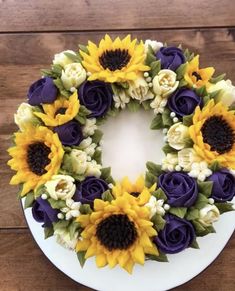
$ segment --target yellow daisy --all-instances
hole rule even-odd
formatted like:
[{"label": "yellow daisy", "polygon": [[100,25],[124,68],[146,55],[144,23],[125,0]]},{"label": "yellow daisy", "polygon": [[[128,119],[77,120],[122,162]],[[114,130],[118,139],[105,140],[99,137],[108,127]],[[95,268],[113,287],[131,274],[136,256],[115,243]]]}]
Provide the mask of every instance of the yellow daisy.
[{"label": "yellow daisy", "polygon": [[149,219],[149,209],[143,206],[139,206],[135,198],[127,193],[124,193],[123,195],[110,202],[104,201],[99,199],[95,199],[94,204],[94,211],[90,214],[78,216],[77,221],[81,224],[84,229],[81,235],[82,239],[78,241],[76,248],[77,252],[82,251],[86,251],[85,258],[96,256],[96,263],[98,267],[103,267],[108,264],[111,269],[118,264],[131,274],[134,264],[137,263],[143,265],[145,260],[145,254],[159,255],[157,248],[151,239],[158,234],[153,227],[153,223]]},{"label": "yellow daisy", "polygon": [[194,143],[194,148],[198,155],[203,159],[209,163],[211,163],[214,161],[218,161],[222,165],[231,169],[235,169],[235,118],[234,111],[228,111],[228,108],[220,102],[216,104],[213,99],[201,110],[200,107],[196,107],[195,113],[193,117],[193,125],[189,127],[189,132],[192,139]]},{"label": "yellow daisy", "polygon": [[11,178],[10,184],[14,185],[23,183],[23,188],[21,194],[23,196],[31,190],[36,190],[41,185],[50,180],[52,176],[58,172],[61,164],[64,152],[60,141],[57,134],[45,127],[40,126],[36,128],[34,127],[27,128],[24,132],[19,132],[15,133],[15,146],[7,150],[12,158],[12,159],[8,161],[8,165],[18,173]]},{"label": "yellow daisy", "polygon": [[87,46],[88,52],[79,51],[83,59],[82,64],[91,75],[87,80],[94,80],[98,79],[104,81],[112,83],[115,82],[123,82],[137,79],[139,72],[150,70],[150,68],[144,64],[145,59],[144,46],[142,41],[137,45],[137,38],[132,41],[130,35],[126,36],[122,41],[118,36],[113,42],[109,35],[105,35],[105,38],[100,41],[99,46],[89,41]]},{"label": "yellow daisy", "polygon": [[112,190],[113,195],[116,197],[122,196],[126,192],[135,197],[139,205],[142,205],[147,204],[151,196],[151,192],[155,191],[156,189],[156,184],[154,184],[151,188],[147,188],[145,185],[145,180],[143,176],[142,175],[138,177],[138,178],[134,184],[131,183],[128,177],[123,178],[123,179],[120,183],[116,183]]},{"label": "yellow daisy", "polygon": [[54,127],[55,126],[61,125],[73,119],[77,114],[79,112],[80,104],[77,93],[77,91],[76,91],[67,99],[63,97],[58,98],[54,103],[50,104],[44,104],[42,105],[44,112],[45,113],[38,112],[33,113],[43,121],[45,125]]},{"label": "yellow daisy", "polygon": [[191,87],[198,88],[204,86],[208,87],[210,85],[209,81],[214,73],[215,69],[212,67],[205,68],[203,69],[199,69],[199,55],[197,55],[187,64],[186,71],[184,77],[184,78],[188,83]]}]

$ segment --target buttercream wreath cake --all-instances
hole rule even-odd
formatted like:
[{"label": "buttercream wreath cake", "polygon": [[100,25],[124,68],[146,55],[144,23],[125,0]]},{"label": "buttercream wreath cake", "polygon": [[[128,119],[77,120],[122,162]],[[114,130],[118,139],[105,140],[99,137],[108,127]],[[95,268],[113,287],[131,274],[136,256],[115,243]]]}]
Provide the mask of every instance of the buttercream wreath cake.
[{"label": "buttercream wreath cake", "polygon": [[[232,200],[235,195],[235,118],[234,104],[235,90],[230,80],[225,80],[223,75],[214,77],[214,67],[200,68],[199,56],[179,47],[168,46],[156,41],[148,40],[144,42],[130,37],[111,39],[108,34],[97,44],[89,41],[87,46],[79,45],[78,51],[67,50],[55,55],[50,70],[43,70],[43,77],[32,84],[29,89],[27,102],[20,105],[14,118],[20,130],[13,134],[14,145],[8,150],[11,157],[8,164],[16,173],[12,178],[10,184],[20,184],[19,196],[24,199],[25,208],[31,207],[33,218],[43,226],[46,238],[54,235],[60,244],[75,251],[82,267],[88,258],[95,256],[98,267],[119,265],[131,274],[135,262],[142,265],[146,260],[167,261],[167,254],[179,253],[188,248],[199,248],[196,238],[215,232],[213,224],[225,212],[233,210]],[[98,128],[102,122],[126,109],[131,111],[146,110],[154,112],[154,117],[150,126],[151,130],[163,130],[165,144],[163,149],[165,156],[160,165],[150,161],[146,162],[147,172],[138,176],[135,182],[125,177],[120,181],[111,176],[111,168],[103,168],[101,160],[101,146],[102,132]]]}]

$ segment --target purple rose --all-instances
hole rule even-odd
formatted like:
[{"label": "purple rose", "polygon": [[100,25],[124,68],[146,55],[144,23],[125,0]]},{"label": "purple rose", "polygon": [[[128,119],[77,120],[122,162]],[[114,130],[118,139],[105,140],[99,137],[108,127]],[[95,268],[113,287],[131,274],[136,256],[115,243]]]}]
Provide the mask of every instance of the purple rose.
[{"label": "purple rose", "polygon": [[181,49],[174,47],[161,47],[159,51],[157,52],[156,56],[161,62],[161,69],[169,69],[175,71],[176,71],[179,66],[184,63],[185,63],[185,58],[183,53]]},{"label": "purple rose", "polygon": [[84,204],[90,204],[92,207],[94,199],[100,199],[102,194],[109,188],[107,183],[103,180],[102,179],[91,176],[92,177],[88,177],[78,185],[77,189],[73,198],[75,201],[79,201]]},{"label": "purple rose", "polygon": [[57,214],[60,212],[57,210],[52,208],[48,201],[43,199],[40,197],[36,199],[37,200],[33,203],[32,210],[32,214],[34,218],[37,222],[41,222],[45,223],[41,226],[44,227],[51,227],[53,222],[59,221],[58,220]]},{"label": "purple rose", "polygon": [[57,87],[54,84],[53,79],[49,77],[45,77],[40,79],[32,84],[29,89],[27,96],[28,96],[28,103],[33,106],[38,105],[42,103],[53,103],[57,97],[58,91]]},{"label": "purple rose", "polygon": [[78,98],[80,99],[81,104],[85,106],[87,109],[91,111],[91,113],[89,117],[100,117],[104,116],[111,106],[112,102],[113,94],[110,84],[100,81],[86,81],[81,86],[80,85]]},{"label": "purple rose", "polygon": [[164,253],[170,254],[174,254],[180,252],[191,245],[196,237],[194,229],[192,225],[189,221],[186,220],[173,215],[168,214],[163,218],[167,221],[163,230],[159,231],[158,236],[154,237],[154,241],[158,248]]},{"label": "purple rose", "polygon": [[74,145],[79,145],[83,138],[82,130],[80,124],[76,121],[70,121],[60,126],[55,127],[54,130],[58,135],[60,140],[64,146],[65,145],[71,146]]},{"label": "purple rose", "polygon": [[212,191],[211,196],[216,202],[222,202],[231,201],[235,195],[235,179],[233,175],[226,169],[222,169],[218,171],[213,173],[207,180],[209,181],[213,181]]},{"label": "purple rose", "polygon": [[193,91],[189,89],[185,88],[180,88],[171,95],[168,100],[168,106],[171,111],[176,113],[179,117],[183,117],[183,116],[192,114],[194,111],[196,107],[201,105],[202,99]]},{"label": "purple rose", "polygon": [[160,175],[158,179],[158,187],[159,187],[163,190],[166,195],[168,199],[168,204],[174,207],[188,207],[192,206],[195,202],[197,198],[198,194],[198,189],[197,185],[196,180],[186,174],[187,173],[181,172],[168,172]]}]

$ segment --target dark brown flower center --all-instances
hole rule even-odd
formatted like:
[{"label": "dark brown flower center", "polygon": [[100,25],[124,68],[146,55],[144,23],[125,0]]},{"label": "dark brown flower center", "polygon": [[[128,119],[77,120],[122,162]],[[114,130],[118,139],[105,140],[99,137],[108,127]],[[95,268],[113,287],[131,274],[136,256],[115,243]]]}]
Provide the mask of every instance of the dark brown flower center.
[{"label": "dark brown flower center", "polygon": [[48,147],[42,142],[37,142],[33,144],[31,144],[28,146],[27,155],[27,162],[30,170],[37,175],[40,176],[46,173],[45,167],[50,163],[50,159],[48,157],[51,151],[49,147]]},{"label": "dark brown flower center", "polygon": [[140,192],[131,192],[130,194],[135,197],[138,197],[140,194]]},{"label": "dark brown flower center", "polygon": [[211,146],[211,150],[214,151],[218,152],[219,154],[223,154],[230,151],[232,149],[234,142],[235,135],[233,130],[226,120],[222,117],[224,116],[215,115],[207,119],[204,123],[201,130],[203,138],[203,142],[208,144]]},{"label": "dark brown flower center", "polygon": [[129,54],[128,50],[114,49],[116,50],[108,50],[103,53],[99,58],[99,61],[101,65],[104,69],[108,69],[112,71],[119,70],[120,70],[128,64],[131,58],[131,57]]},{"label": "dark brown flower center", "polygon": [[196,81],[202,80],[202,79],[199,73],[195,71],[195,72],[192,73],[192,75],[196,77]]},{"label": "dark brown flower center", "polygon": [[96,236],[102,245],[110,251],[118,249],[123,250],[128,249],[136,241],[137,237],[137,231],[133,222],[129,220],[128,216],[123,214],[119,214],[115,215],[112,215],[106,218],[99,223],[96,230]]},{"label": "dark brown flower center", "polygon": [[67,109],[68,108],[62,107],[60,108],[56,111],[55,116],[58,114],[64,115]]}]

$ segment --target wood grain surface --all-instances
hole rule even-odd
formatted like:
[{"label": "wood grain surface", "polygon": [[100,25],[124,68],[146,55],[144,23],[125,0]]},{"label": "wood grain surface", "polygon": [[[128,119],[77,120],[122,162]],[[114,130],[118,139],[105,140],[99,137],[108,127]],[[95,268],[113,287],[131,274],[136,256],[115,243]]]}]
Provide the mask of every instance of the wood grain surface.
[{"label": "wood grain surface", "polygon": [[[27,90],[30,84],[40,77],[40,69],[49,67],[54,54],[65,49],[71,49],[76,50],[78,43],[87,43],[88,39],[98,41],[107,32],[114,36],[130,33],[136,37],[144,39],[155,39],[175,45],[180,43],[201,55],[201,62],[203,66],[214,66],[219,74],[225,72],[228,78],[235,82],[235,6],[232,0],[209,1],[201,0],[150,0],[146,1],[134,0],[125,1],[103,0],[71,0],[67,2],[60,0],[41,1],[31,0],[0,0],[0,188],[0,291],[69,290],[76,290],[87,291],[91,289],[78,284],[67,277],[53,266],[41,252],[28,230],[19,202],[16,197],[17,188],[8,185],[12,172],[6,165],[8,158],[6,150],[11,144],[11,135],[16,129],[13,116],[19,104],[26,99]],[[231,291],[235,290],[235,279],[233,271],[235,267],[235,235],[213,264],[202,273],[191,281],[174,290],[222,290]]]}]

